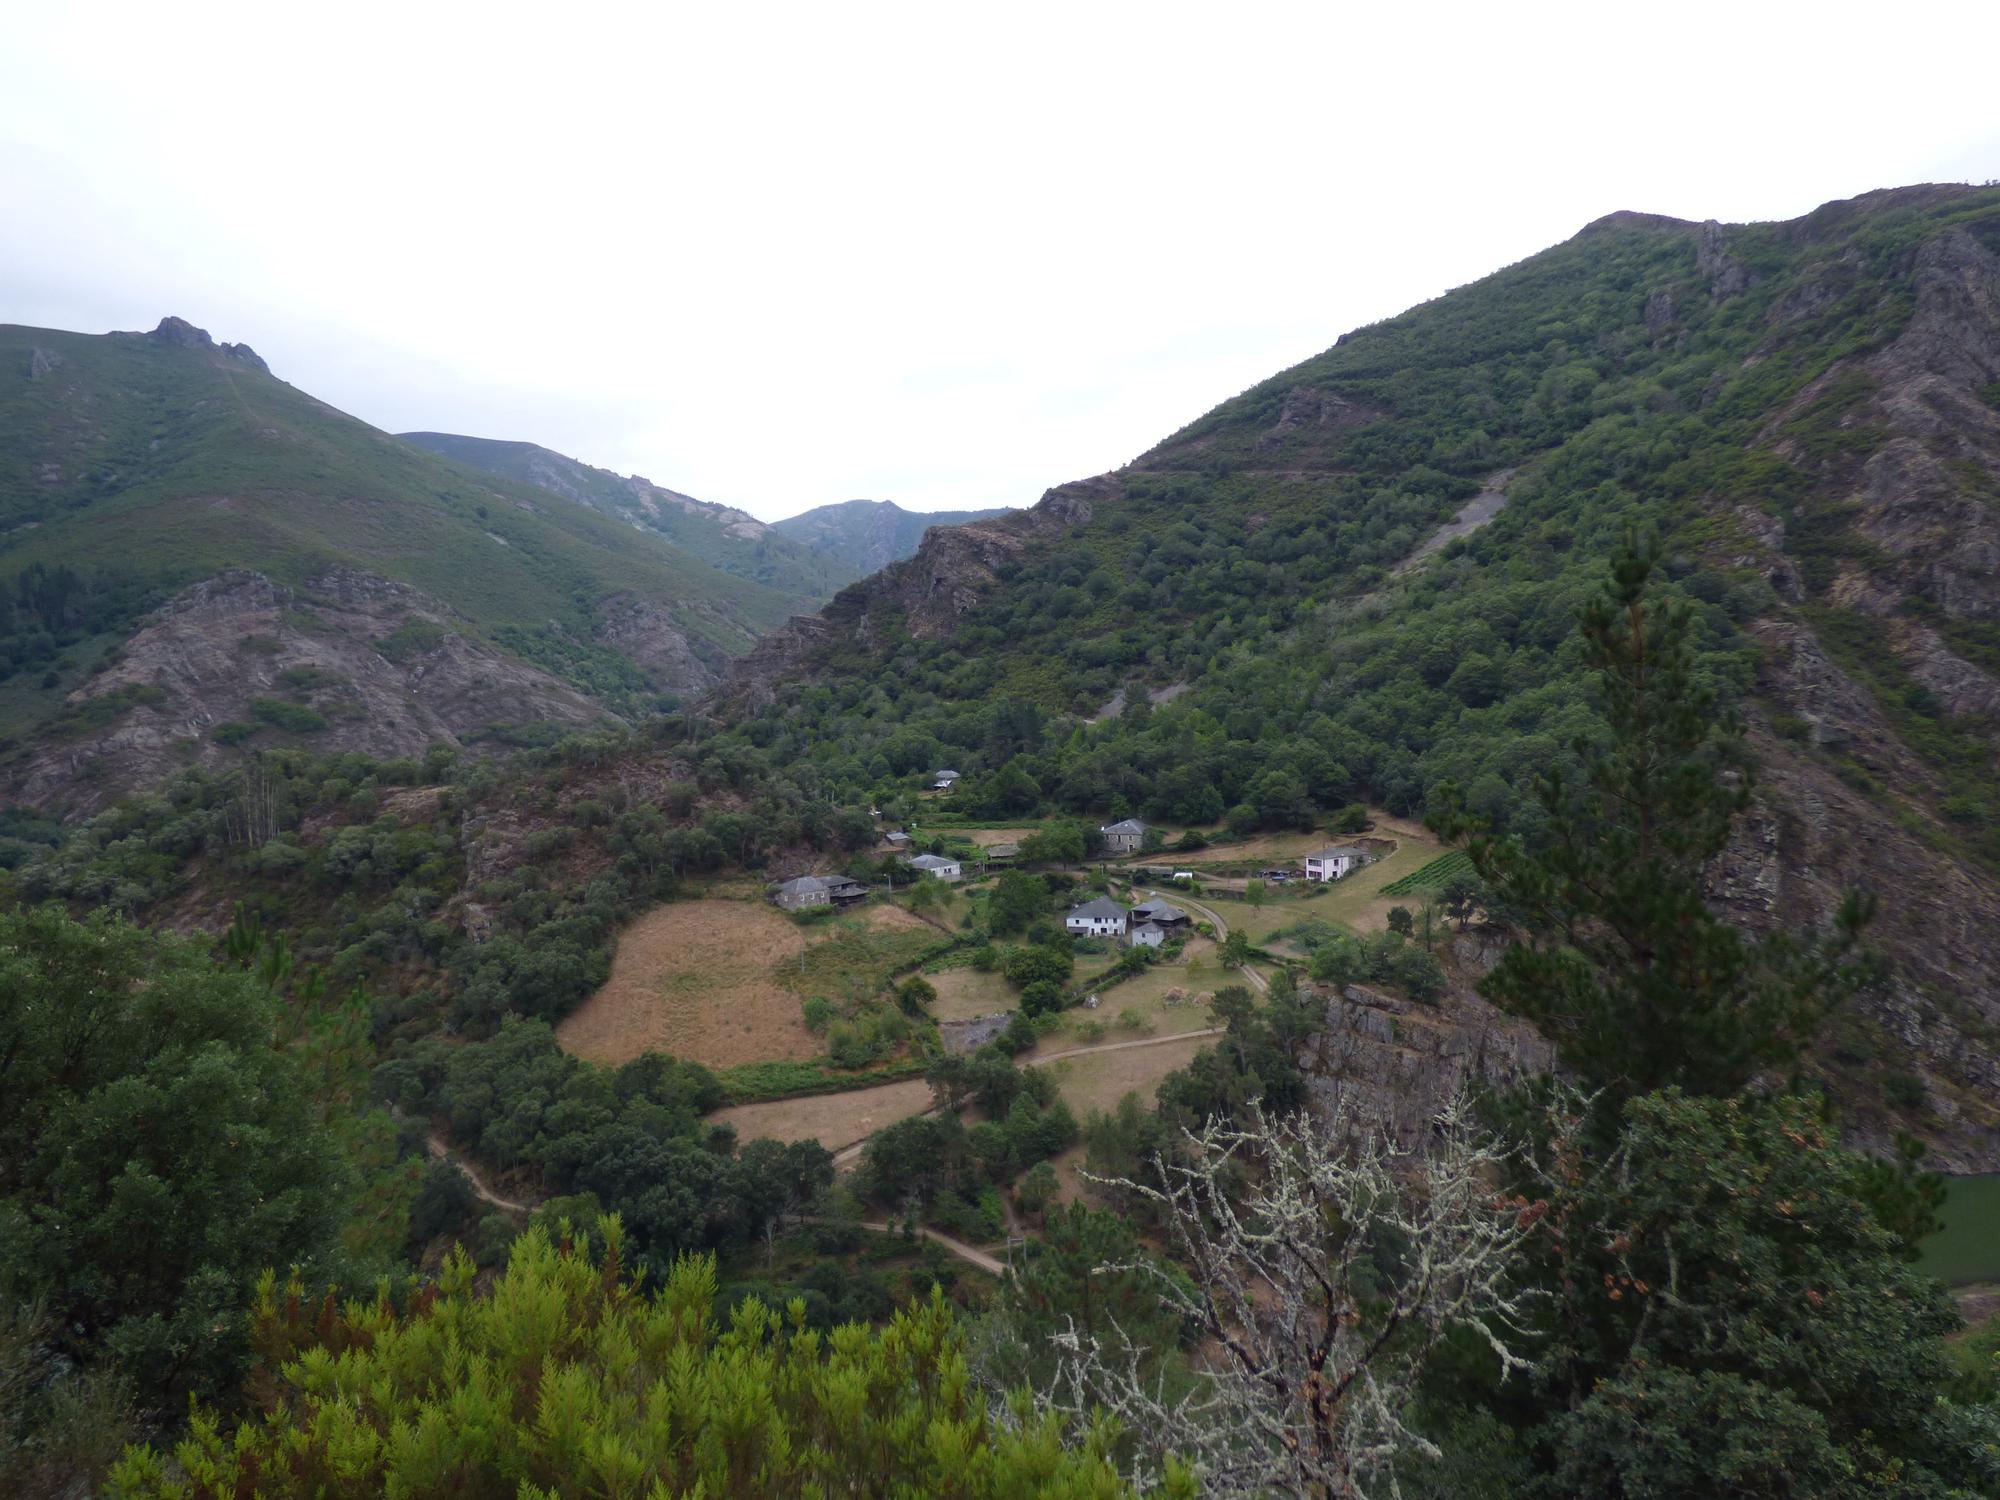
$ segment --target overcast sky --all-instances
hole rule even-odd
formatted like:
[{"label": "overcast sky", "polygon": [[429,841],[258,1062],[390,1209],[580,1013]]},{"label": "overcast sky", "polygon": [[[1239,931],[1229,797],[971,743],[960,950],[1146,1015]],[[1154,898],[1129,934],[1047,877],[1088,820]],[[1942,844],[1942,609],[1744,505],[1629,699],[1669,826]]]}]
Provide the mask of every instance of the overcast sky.
[{"label": "overcast sky", "polygon": [[1830,199],[1909,181],[2000,179],[2000,4],[1571,6],[1113,5],[446,5],[151,4],[9,6],[0,72],[0,320],[101,332],[180,315],[261,352],[281,377],[376,425],[522,438],[770,518],[860,495],[923,509],[1031,503],[1047,486],[1124,463],[1209,407],[1365,324],[1535,252],[1615,208],[1728,220],[1789,218]]}]

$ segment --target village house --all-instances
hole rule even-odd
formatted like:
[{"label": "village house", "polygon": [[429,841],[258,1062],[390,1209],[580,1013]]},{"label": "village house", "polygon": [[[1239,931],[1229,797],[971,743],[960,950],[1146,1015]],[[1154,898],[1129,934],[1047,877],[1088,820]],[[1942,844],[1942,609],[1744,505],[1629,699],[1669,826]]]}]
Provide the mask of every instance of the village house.
[{"label": "village house", "polygon": [[1186,913],[1161,900],[1153,899],[1135,906],[1132,910],[1132,921],[1142,924],[1150,923],[1163,929],[1177,929],[1191,927],[1191,919]]},{"label": "village house", "polygon": [[1166,929],[1154,922],[1146,922],[1132,929],[1129,939],[1130,946],[1158,949],[1165,943],[1168,935]]},{"label": "village house", "polygon": [[941,792],[949,792],[962,775],[957,770],[945,769],[935,773],[932,783],[932,789]]},{"label": "village house", "polygon": [[867,886],[860,882],[844,875],[835,875],[821,878],[826,887],[830,899],[835,905],[848,906],[865,900],[869,893]]},{"label": "village house", "polygon": [[938,879],[948,882],[958,882],[962,877],[962,868],[959,862],[939,855],[923,854],[905,861],[910,867]]},{"label": "village house", "polygon": [[785,882],[779,886],[773,894],[774,901],[782,910],[793,911],[829,905],[831,898],[828,882],[818,876],[804,875]]},{"label": "village house", "polygon": [[1307,879],[1323,883],[1341,879],[1366,862],[1366,852],[1359,847],[1352,845],[1335,845],[1321,848],[1306,855],[1303,863]]},{"label": "village house", "polygon": [[1099,828],[1105,843],[1106,852],[1115,855],[1123,855],[1138,852],[1144,841],[1147,827],[1139,818],[1130,818]]},{"label": "village house", "polygon": [[1065,928],[1072,936],[1105,937],[1121,936],[1126,932],[1128,918],[1124,907],[1106,897],[1101,897],[1069,910],[1065,920]]}]

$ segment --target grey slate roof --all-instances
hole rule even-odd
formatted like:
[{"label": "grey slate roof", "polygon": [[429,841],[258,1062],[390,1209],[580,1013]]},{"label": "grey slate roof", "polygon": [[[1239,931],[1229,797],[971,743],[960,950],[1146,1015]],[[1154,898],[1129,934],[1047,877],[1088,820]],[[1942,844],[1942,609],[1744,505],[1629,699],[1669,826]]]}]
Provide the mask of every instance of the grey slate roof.
[{"label": "grey slate roof", "polygon": [[914,857],[907,861],[910,866],[927,870],[953,867],[959,862],[932,854],[923,854]]},{"label": "grey slate roof", "polygon": [[779,886],[777,895],[801,895],[830,890],[830,882],[817,876],[804,875],[785,882]]},{"label": "grey slate roof", "polygon": [[1127,833],[1143,837],[1147,825],[1139,818],[1129,818],[1101,828],[1100,832],[1107,834],[1116,833]]},{"label": "grey slate roof", "polygon": [[1189,920],[1187,914],[1163,901],[1149,901],[1133,908],[1134,915],[1145,921],[1160,923],[1169,923]]},{"label": "grey slate roof", "polygon": [[1365,851],[1358,846],[1352,845],[1330,845],[1309,852],[1301,859],[1331,859],[1345,856],[1360,858],[1365,856]]},{"label": "grey slate roof", "polygon": [[1072,909],[1067,916],[1100,921],[1125,919],[1128,914],[1125,908],[1107,897],[1101,897]]}]

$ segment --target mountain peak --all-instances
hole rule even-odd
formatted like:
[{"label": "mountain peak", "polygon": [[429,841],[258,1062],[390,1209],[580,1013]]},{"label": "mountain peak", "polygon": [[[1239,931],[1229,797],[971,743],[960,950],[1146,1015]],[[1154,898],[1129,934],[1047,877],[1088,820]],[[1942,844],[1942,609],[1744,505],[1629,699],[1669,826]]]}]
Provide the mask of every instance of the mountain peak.
[{"label": "mountain peak", "polygon": [[214,342],[207,330],[196,326],[184,319],[170,315],[163,318],[147,337],[149,342],[162,346],[186,348],[214,348]]}]

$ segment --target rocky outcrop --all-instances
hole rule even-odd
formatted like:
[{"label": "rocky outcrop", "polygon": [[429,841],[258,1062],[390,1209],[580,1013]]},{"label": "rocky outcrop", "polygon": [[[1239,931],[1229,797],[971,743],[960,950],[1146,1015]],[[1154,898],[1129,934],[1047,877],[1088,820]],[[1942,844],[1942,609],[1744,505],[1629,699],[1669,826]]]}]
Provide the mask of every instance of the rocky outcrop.
[{"label": "rocky outcrop", "polygon": [[[1716,873],[1720,898],[1750,928],[1804,933],[1823,928],[1848,889],[1876,892],[1880,906],[1868,940],[1891,964],[1890,980],[1828,1028],[1814,1061],[1834,1081],[1849,1134],[1866,1145],[1887,1145],[1897,1129],[1915,1127],[1933,1144],[1933,1164],[1960,1171],[2000,1168],[2000,883],[1964,854],[1944,813],[1950,786],[1883,712],[1872,688],[1844,670],[1815,633],[1812,614],[1785,612],[1750,627],[1763,649],[1753,735],[1761,763],[1757,805]],[[2000,678],[1953,648],[1934,619],[1986,621],[2000,615],[2000,421],[1985,393],[2000,376],[2000,257],[1966,229],[1950,228],[1913,248],[1903,277],[1913,301],[1900,331],[1869,356],[1837,362],[1797,395],[1758,437],[1810,477],[1806,517],[1821,531],[1836,523],[1862,544],[1810,602],[1867,617],[1891,668],[1964,729],[1984,724],[2000,749]],[[1736,507],[1717,562],[1761,572],[1787,604],[1808,601],[1785,524],[1753,507]],[[1808,272],[1770,309],[1775,339],[1837,304],[1863,271],[1844,255]],[[1918,1081],[1925,1101],[1919,1109],[1890,1110],[1879,1082],[1890,1072]],[[1808,443],[1795,424],[1833,402],[1836,428],[1856,441]],[[1837,204],[1786,231],[1802,239],[1833,233],[1850,207]]]},{"label": "rocky outcrop", "polygon": [[847,642],[867,647],[878,643],[885,614],[918,639],[939,639],[979,604],[1001,570],[1032,547],[1088,522],[1096,507],[1121,495],[1124,487],[1116,473],[1053,488],[1033,507],[986,520],[928,529],[914,555],[840,591],[817,615],[795,617],[734,663],[724,690],[752,701],[767,696],[777,681],[803,669],[821,651]]},{"label": "rocky outcrop", "polygon": [[158,346],[192,349],[208,349],[214,347],[214,341],[206,330],[195,326],[183,319],[175,316],[166,316],[146,337],[148,342]]},{"label": "rocky outcrop", "polygon": [[1338,987],[1301,983],[1301,992],[1324,1002],[1325,1026],[1310,1042],[1311,1051],[1302,1064],[1314,1099],[1330,1112],[1337,1102],[1410,1143],[1419,1138],[1450,1096],[1486,1084],[1510,1084],[1546,1074],[1555,1068],[1554,1050],[1531,1025],[1508,1016],[1466,990],[1456,989],[1434,1004],[1405,1000],[1364,984]]},{"label": "rocky outcrop", "polygon": [[[155,347],[214,352],[227,360],[247,366],[261,373],[270,374],[268,364],[246,343],[216,343],[208,331],[176,316],[167,316],[153,329],[147,333],[117,332],[108,336],[113,338],[142,341]],[[31,379],[36,373],[31,369]]]},{"label": "rocky outcrop", "polygon": [[729,659],[719,648],[689,635],[672,612],[660,605],[622,591],[604,598],[597,607],[596,640],[626,655],[648,673],[663,689],[680,694],[696,694],[707,690],[718,682]]},{"label": "rocky outcrop", "polygon": [[1747,268],[1725,249],[1722,225],[1712,220],[1702,224],[1697,244],[1697,272],[1707,279],[1711,298],[1718,301],[1740,294],[1750,286],[1752,278]]},{"label": "rocky outcrop", "polygon": [[296,743],[321,751],[360,751],[376,756],[415,756],[431,744],[464,745],[496,725],[550,722],[582,726],[607,720],[604,712],[558,679],[466,635],[455,612],[415,589],[357,569],[340,567],[293,589],[255,572],[230,572],[194,585],[144,621],[113,664],[69,697],[67,723],[41,736],[10,791],[18,801],[82,814],[187,765],[224,766],[262,745]]}]

